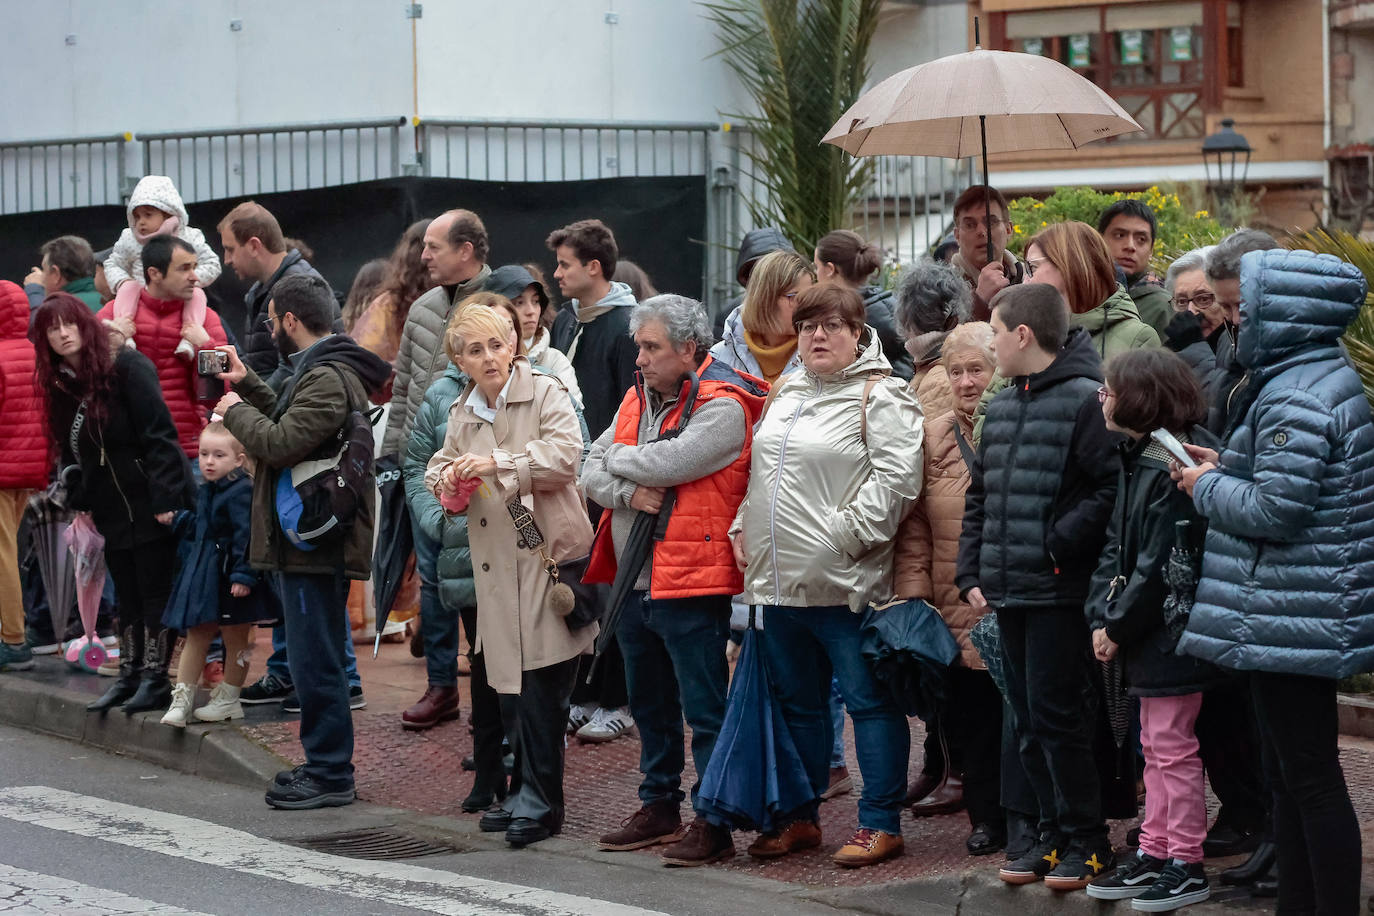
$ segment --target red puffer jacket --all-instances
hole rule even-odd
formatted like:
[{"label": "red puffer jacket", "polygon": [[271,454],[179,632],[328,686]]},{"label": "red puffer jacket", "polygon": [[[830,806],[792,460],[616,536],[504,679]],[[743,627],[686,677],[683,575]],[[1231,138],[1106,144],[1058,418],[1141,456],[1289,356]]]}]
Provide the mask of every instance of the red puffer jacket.
[{"label": "red puffer jacket", "polygon": [[[195,363],[177,357],[174,352],[181,340],[183,302],[179,300],[158,300],[142,289],[135,319],[135,342],[139,351],[153,362],[165,400],[177,429],[180,445],[191,459],[197,458],[199,435],[206,424],[209,408],[196,402],[194,394]],[[211,339],[207,348],[227,344],[227,339],[217,315],[213,310],[207,310],[205,328]],[[97,313],[97,318],[103,320],[113,318],[113,305],[109,304]]]},{"label": "red puffer jacket", "polygon": [[20,286],[8,281],[0,281],[0,454],[5,458],[0,463],[0,489],[41,489],[48,484],[50,469],[50,452],[42,400],[34,387],[35,350],[27,337],[30,311],[26,294]]}]

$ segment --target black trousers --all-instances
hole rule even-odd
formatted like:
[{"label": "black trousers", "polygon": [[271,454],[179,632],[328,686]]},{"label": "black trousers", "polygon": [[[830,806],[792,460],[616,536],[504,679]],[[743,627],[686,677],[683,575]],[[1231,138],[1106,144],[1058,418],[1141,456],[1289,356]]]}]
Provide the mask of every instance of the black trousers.
[{"label": "black trousers", "polygon": [[1000,830],[1004,817],[1000,799],[1002,721],[1003,699],[988,671],[957,667],[950,670],[947,710],[943,718],[951,748],[950,759],[955,760],[953,748],[960,747],[963,762],[964,798],[970,823],[975,826],[986,823]]},{"label": "black trousers", "polygon": [[564,760],[564,744],[570,697],[579,664],[579,657],[538,669],[523,671],[521,691],[518,695],[500,694],[499,699],[502,723],[515,751],[518,779],[512,783],[511,793],[503,806],[515,818],[528,818],[539,821],[555,831],[561,828],[565,810],[563,790]]},{"label": "black trousers", "polygon": [[1205,691],[1201,711],[1196,723],[1199,751],[1210,785],[1222,806],[1216,820],[1250,832],[1264,831],[1269,825],[1272,793],[1266,784],[1260,762],[1260,742],[1248,680],[1235,676]]},{"label": "black trousers", "polygon": [[1088,664],[1089,634],[1081,606],[1032,610],[1004,608],[997,611],[1002,636],[1009,702],[1015,716],[1020,757],[1038,802],[1041,832],[1053,832],[1079,844],[1098,844],[1106,841],[1107,828],[1101,812],[1099,776],[1094,754],[1095,705]]},{"label": "black trousers", "polygon": [[[507,784],[501,747],[505,732],[498,694],[488,683],[484,654],[473,649],[469,657],[471,665],[469,683],[472,707],[470,721],[473,737],[475,770],[474,793],[481,794],[489,792],[499,798],[506,794]],[[474,606],[460,609],[461,622],[468,637],[469,646],[477,646],[476,622],[477,610]]]},{"label": "black trousers", "polygon": [[1279,876],[1278,913],[1314,913],[1320,916],[1352,916],[1360,912],[1361,832],[1338,759],[1338,717],[1335,679],[1253,672],[1249,679],[1267,770],[1273,777],[1273,812]]},{"label": "black trousers", "polygon": [[163,629],[162,616],[169,598],[176,569],[176,540],[169,538],[138,545],[132,549],[106,549],[105,556],[107,569],[114,582],[121,626],[142,625],[155,635]]}]

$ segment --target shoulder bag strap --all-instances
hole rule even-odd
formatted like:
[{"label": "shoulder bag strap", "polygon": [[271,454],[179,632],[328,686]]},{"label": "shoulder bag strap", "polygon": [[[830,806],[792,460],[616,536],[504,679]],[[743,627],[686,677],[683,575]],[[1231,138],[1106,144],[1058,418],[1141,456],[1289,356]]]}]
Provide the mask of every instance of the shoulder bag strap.
[{"label": "shoulder bag strap", "polygon": [[967,468],[972,471],[975,463],[976,457],[974,450],[963,434],[961,429],[956,419],[953,425],[957,445]]}]

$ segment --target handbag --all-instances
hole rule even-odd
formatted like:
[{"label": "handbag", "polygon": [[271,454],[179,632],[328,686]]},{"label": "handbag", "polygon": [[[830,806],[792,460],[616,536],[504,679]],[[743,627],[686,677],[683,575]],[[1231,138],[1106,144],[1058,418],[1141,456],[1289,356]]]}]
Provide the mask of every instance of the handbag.
[{"label": "handbag", "polygon": [[579,630],[599,620],[602,603],[598,601],[594,587],[583,583],[590,557],[586,556],[559,564],[550,557],[545,549],[546,541],[532,513],[517,496],[506,504],[516,531],[517,547],[540,553],[551,584],[547,597],[549,609],[563,618],[571,630]]}]

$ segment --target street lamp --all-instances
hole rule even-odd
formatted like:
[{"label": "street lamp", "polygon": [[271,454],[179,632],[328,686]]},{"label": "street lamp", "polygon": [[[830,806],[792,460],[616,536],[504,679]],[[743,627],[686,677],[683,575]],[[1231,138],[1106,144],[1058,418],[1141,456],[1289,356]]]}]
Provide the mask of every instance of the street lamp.
[{"label": "street lamp", "polygon": [[1229,204],[1245,185],[1252,149],[1245,137],[1234,130],[1234,119],[1226,118],[1221,121],[1221,129],[1204,139],[1202,147],[1202,153],[1207,184],[1214,194],[1219,208]]}]

